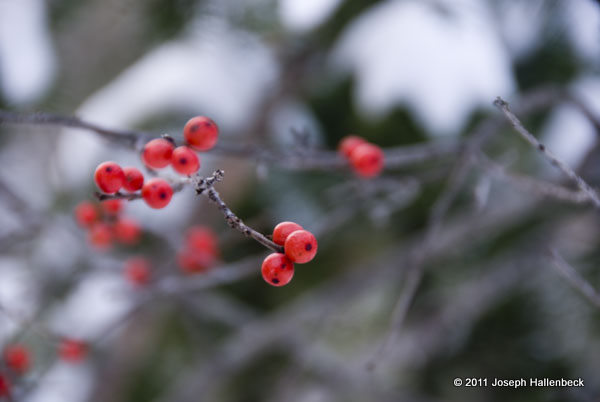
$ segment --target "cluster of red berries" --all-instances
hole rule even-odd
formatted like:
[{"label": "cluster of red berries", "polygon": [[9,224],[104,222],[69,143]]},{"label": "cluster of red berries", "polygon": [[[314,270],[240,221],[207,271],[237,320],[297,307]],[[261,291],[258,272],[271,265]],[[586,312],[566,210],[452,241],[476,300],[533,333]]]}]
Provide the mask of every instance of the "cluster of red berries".
[{"label": "cluster of red berries", "polygon": [[[219,258],[220,253],[216,234],[208,227],[197,225],[190,228],[186,231],[184,245],[177,253],[177,262],[182,272],[189,274],[193,274],[206,272],[216,264]],[[152,277],[151,263],[148,259],[141,256],[135,256],[126,260],[124,264],[124,274],[127,280],[133,285],[140,288],[145,286],[151,281]]]},{"label": "cluster of red berries", "polygon": [[140,225],[133,219],[122,216],[123,204],[122,200],[118,199],[104,200],[98,204],[87,201],[82,202],[77,205],[75,209],[75,217],[79,225],[88,230],[88,242],[98,250],[106,250],[110,248],[115,241],[125,245],[136,245],[139,241],[142,233]]},{"label": "cluster of red berries", "polygon": [[[147,167],[154,169],[161,169],[170,165],[177,173],[190,176],[200,169],[200,160],[195,151],[205,151],[211,149],[217,142],[219,130],[216,124],[209,117],[198,116],[189,120],[184,126],[183,133],[186,144],[175,148],[175,142],[169,137],[154,139],[145,144],[142,153],[142,160]],[[109,161],[100,164],[96,169],[94,176],[97,187],[105,194],[115,194],[122,189],[131,193],[141,190],[141,196],[150,207],[157,209],[167,207],[173,195],[173,189],[169,182],[161,178],[155,178],[145,181],[142,173],[136,167],[129,167],[121,168],[117,163]]]},{"label": "cluster of red berries", "polygon": [[284,253],[273,253],[266,257],[262,264],[261,272],[264,280],[271,285],[279,287],[288,284],[291,280],[294,274],[294,263],[306,263],[312,260],[315,256],[317,252],[317,242],[315,236],[310,232],[304,229],[296,223],[292,222],[283,222],[275,226],[272,237],[273,242],[284,247]]},{"label": "cluster of red berries", "polygon": [[353,135],[344,137],[340,142],[338,149],[341,154],[348,160],[356,173],[360,176],[366,178],[374,177],[380,174],[384,167],[384,154],[381,148],[374,144],[367,142],[364,138]]},{"label": "cluster of red berries", "polygon": [[[13,374],[17,376],[21,376],[27,373],[31,369],[32,361],[29,350],[23,344],[12,344],[5,348],[3,354],[3,365]],[[87,344],[77,340],[66,338],[62,339],[58,347],[58,356],[64,361],[71,363],[75,363],[79,362],[85,357],[87,350]],[[6,375],[0,372],[0,397],[10,395],[11,389],[11,385]]]},{"label": "cluster of red berries", "polygon": [[186,231],[184,245],[177,255],[177,262],[180,268],[184,273],[189,274],[201,273],[205,272],[214,266],[219,259],[220,253],[216,234],[208,227],[198,225],[190,228]]}]

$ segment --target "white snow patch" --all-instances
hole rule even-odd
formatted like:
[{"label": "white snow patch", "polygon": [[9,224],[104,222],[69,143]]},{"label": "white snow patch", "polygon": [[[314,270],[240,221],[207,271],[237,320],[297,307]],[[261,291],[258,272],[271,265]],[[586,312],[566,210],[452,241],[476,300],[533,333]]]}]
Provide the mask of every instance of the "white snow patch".
[{"label": "white snow patch", "polygon": [[357,19],[345,32],[334,53],[333,62],[338,68],[353,71],[357,80],[356,98],[360,109],[373,116],[381,116],[400,103],[406,103],[415,113],[425,127],[435,134],[457,133],[464,125],[469,114],[475,107],[490,107],[495,96],[513,92],[514,86],[509,56],[493,28],[493,21],[484,3],[475,1],[443,2],[450,11],[450,15],[439,13],[428,3],[391,0],[373,8]]}]

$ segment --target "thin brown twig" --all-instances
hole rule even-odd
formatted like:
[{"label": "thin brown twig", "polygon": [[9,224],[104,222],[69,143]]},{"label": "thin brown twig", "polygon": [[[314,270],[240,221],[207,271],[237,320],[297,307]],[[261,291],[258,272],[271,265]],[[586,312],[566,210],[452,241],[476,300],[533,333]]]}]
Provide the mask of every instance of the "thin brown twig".
[{"label": "thin brown twig", "polygon": [[222,213],[226,221],[230,227],[241,232],[246,236],[251,238],[273,251],[279,253],[283,253],[283,247],[275,243],[259,232],[246,225],[226,204],[221,198],[219,194],[214,187],[214,183],[222,181],[224,175],[224,171],[219,169],[214,171],[212,175],[206,178],[198,178],[195,185],[197,195],[205,195],[211,202],[215,204]]},{"label": "thin brown twig", "polygon": [[552,165],[556,167],[569,177],[590,199],[597,208],[600,208],[600,198],[594,189],[586,182],[572,169],[565,163],[559,159],[550,151],[531,133],[526,129],[516,115],[511,111],[507,102],[500,97],[497,97],[494,104],[506,117],[512,126],[525,140],[542,154]]}]

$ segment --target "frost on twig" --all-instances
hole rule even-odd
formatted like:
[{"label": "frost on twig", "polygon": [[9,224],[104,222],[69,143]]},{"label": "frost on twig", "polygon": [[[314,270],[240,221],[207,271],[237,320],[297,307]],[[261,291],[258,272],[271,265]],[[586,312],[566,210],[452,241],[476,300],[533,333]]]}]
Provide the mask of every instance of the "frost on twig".
[{"label": "frost on twig", "polygon": [[512,126],[525,140],[542,154],[552,165],[556,167],[569,177],[589,198],[595,206],[595,207],[600,208],[600,199],[596,191],[589,186],[577,173],[565,163],[559,159],[543,144],[526,129],[517,117],[509,108],[509,104],[500,97],[497,97],[493,104],[502,111]]}]

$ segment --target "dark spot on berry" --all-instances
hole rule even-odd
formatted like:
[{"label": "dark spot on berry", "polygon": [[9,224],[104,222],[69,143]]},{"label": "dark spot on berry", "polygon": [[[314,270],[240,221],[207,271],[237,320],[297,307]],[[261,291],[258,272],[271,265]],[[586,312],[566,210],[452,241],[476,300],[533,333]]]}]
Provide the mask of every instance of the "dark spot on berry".
[{"label": "dark spot on berry", "polygon": [[312,245],[311,243],[307,243],[305,246],[305,250],[308,251],[312,250]]},{"label": "dark spot on berry", "polygon": [[187,159],[182,157],[182,158],[179,159],[179,163],[181,164],[185,164],[183,165],[187,164]]},{"label": "dark spot on berry", "polygon": [[112,167],[106,167],[105,171],[108,172],[112,172],[113,168],[112,170]]},{"label": "dark spot on berry", "polygon": [[287,265],[284,263],[282,263],[280,267],[282,269],[286,269]]},{"label": "dark spot on berry", "polygon": [[213,125],[212,124],[210,121],[205,121],[204,124],[205,127],[209,127]]},{"label": "dark spot on berry", "polygon": [[190,131],[194,132],[198,130],[199,129],[199,125],[197,124],[195,124],[190,127]]},{"label": "dark spot on berry", "polygon": [[160,192],[159,194],[159,198],[164,199],[166,199],[167,195],[165,192]]},{"label": "dark spot on berry", "polygon": [[279,279],[275,278],[271,278],[273,279],[271,280],[274,284],[278,284],[280,282]]}]

